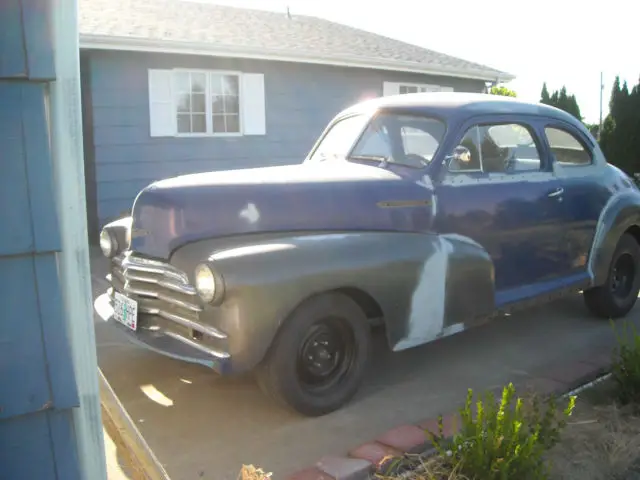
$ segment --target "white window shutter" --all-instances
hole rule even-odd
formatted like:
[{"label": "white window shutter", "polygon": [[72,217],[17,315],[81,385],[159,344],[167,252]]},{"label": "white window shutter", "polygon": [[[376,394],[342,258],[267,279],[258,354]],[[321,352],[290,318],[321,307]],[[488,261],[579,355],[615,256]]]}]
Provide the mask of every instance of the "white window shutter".
[{"label": "white window shutter", "polygon": [[383,85],[383,96],[386,96],[395,95],[399,94],[400,90],[399,91],[400,84],[395,82],[384,82]]},{"label": "white window shutter", "polygon": [[172,70],[163,70],[149,69],[148,74],[149,98],[150,132],[150,137],[174,136],[177,130],[176,119],[176,115],[174,109],[172,93]]},{"label": "white window shutter", "polygon": [[242,86],[240,94],[241,96],[243,133],[246,135],[266,135],[266,112],[265,97],[264,74],[241,74]]},{"label": "white window shutter", "polygon": [[439,89],[439,91],[444,92],[452,92],[454,91],[453,87],[440,86]]}]

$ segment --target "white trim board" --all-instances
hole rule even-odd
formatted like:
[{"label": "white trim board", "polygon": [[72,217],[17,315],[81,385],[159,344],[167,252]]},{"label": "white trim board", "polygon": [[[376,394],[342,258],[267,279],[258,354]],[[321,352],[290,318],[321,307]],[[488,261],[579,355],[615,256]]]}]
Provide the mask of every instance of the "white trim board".
[{"label": "white trim board", "polygon": [[422,66],[414,62],[392,61],[386,61],[382,59],[350,56],[319,56],[312,53],[298,52],[289,52],[282,50],[265,50],[261,52],[245,48],[219,46],[206,43],[183,42],[122,37],[104,36],[80,34],[79,39],[79,49],[111,50],[147,52],[225,57],[326,65],[400,72],[416,73],[425,75],[442,76],[489,81],[498,83],[513,80],[516,76],[506,73],[499,73],[495,75],[484,72],[475,72],[470,70],[442,67],[442,68]]}]

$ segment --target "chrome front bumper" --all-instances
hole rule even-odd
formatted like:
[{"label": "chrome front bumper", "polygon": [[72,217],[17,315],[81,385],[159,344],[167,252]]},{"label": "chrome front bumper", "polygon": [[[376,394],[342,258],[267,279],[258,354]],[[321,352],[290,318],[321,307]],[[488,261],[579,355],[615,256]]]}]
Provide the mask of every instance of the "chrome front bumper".
[{"label": "chrome front bumper", "polygon": [[222,373],[226,370],[225,365],[229,363],[230,356],[227,350],[227,334],[207,322],[201,321],[206,309],[185,273],[167,263],[142,257],[131,252],[125,252],[112,259],[110,272],[106,277],[111,285],[108,295],[112,306],[114,290],[138,302],[138,330],[134,332],[122,326],[137,342],[168,356],[207,365]]}]

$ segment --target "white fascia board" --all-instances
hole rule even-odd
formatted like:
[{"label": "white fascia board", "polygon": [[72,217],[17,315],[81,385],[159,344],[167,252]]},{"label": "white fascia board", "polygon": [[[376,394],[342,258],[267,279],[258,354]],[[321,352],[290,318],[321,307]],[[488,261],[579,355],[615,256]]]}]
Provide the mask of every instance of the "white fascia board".
[{"label": "white fascia board", "polygon": [[142,38],[117,37],[80,34],[79,43],[81,49],[112,50],[130,51],[209,56],[303,63],[404,72],[438,76],[444,76],[498,82],[512,81],[516,77],[507,73],[492,74],[485,72],[476,72],[471,70],[448,68],[429,68],[414,62],[388,61],[363,57],[345,56],[322,56],[300,52],[290,52],[278,50],[263,50],[259,52],[252,49],[226,46],[216,46],[206,43],[167,41]]}]

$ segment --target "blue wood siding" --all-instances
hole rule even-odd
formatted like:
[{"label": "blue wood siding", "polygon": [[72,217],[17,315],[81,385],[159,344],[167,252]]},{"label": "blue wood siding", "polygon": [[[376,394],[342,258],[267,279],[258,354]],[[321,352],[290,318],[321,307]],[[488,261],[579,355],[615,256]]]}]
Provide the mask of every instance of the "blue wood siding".
[{"label": "blue wood siding", "polygon": [[[152,181],[180,174],[217,170],[297,163],[302,160],[329,120],[340,110],[363,99],[381,96],[384,81],[438,84],[453,87],[457,91],[481,92],[485,85],[481,81],[349,68],[237,59],[128,52],[91,51],[88,64],[91,92],[98,216],[100,225],[129,209],[138,191]],[[189,68],[229,70],[265,74],[266,136],[197,138],[151,138],[149,132],[149,116],[147,71],[151,68]]]},{"label": "blue wood siding", "polygon": [[53,3],[46,0],[9,0],[3,3],[0,19],[0,124],[0,226],[0,377],[0,479],[79,479],[79,472],[71,411],[79,402],[63,314],[63,306],[57,269],[57,257],[61,248],[55,204],[47,115],[48,81],[55,79],[48,17]]}]

